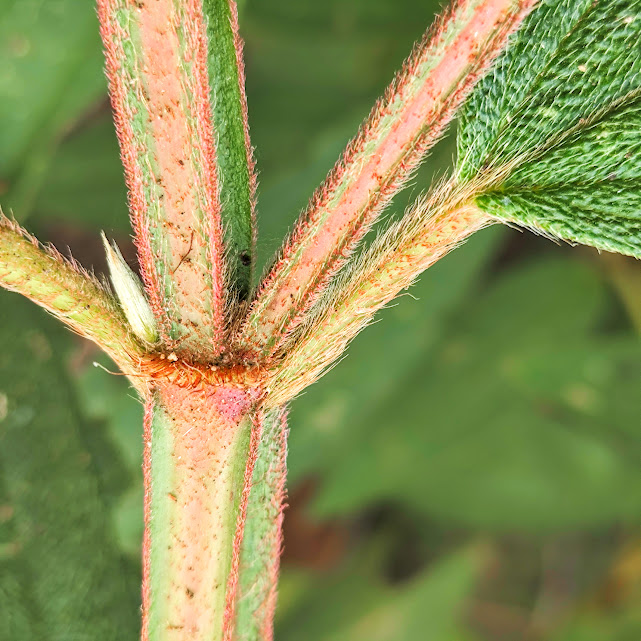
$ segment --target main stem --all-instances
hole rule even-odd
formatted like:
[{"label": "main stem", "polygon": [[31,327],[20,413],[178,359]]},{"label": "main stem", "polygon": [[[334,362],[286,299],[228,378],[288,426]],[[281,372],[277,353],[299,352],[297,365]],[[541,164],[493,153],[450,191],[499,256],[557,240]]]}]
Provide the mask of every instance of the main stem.
[{"label": "main stem", "polygon": [[260,436],[261,422],[254,411],[254,399],[250,393],[237,387],[208,387],[203,390],[188,390],[169,383],[157,388],[147,405],[145,425],[145,528],[143,571],[143,641],[226,641],[231,639],[238,578],[238,566],[251,479]]}]

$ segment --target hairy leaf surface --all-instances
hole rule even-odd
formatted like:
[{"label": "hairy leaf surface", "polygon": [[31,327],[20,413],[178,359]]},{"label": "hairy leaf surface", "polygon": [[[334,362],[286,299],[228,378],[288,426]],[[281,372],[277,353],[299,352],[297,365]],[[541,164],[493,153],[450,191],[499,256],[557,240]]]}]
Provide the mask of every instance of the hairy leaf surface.
[{"label": "hairy leaf surface", "polygon": [[583,0],[546,0],[534,11],[494,69],[476,88],[464,111],[459,139],[459,176],[466,182],[489,176],[489,186],[477,200],[477,204],[497,218],[531,227],[553,237],[641,257],[641,163],[639,155],[641,148],[641,2],[621,0],[590,2]]}]

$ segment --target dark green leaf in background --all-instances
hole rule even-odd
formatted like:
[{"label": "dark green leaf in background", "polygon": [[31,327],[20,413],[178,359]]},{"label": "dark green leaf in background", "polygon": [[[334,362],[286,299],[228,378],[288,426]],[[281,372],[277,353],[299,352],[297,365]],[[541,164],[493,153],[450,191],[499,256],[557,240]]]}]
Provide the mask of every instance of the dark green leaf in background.
[{"label": "dark green leaf in background", "polygon": [[76,131],[62,142],[40,190],[35,205],[35,214],[38,221],[64,221],[80,228],[94,229],[99,226],[111,233],[116,232],[131,233],[127,205],[127,196],[114,128],[109,110],[106,110],[93,121]]},{"label": "dark green leaf in background", "polygon": [[[84,416],[94,421],[102,423],[107,436],[116,448],[119,456],[126,468],[127,477],[130,481],[124,492],[117,496],[113,508],[115,532],[118,544],[137,564],[141,556],[141,545],[143,530],[142,454],[143,448],[142,433],[143,407],[135,392],[124,377],[110,375],[105,369],[87,364],[74,381],[80,407]],[[103,356],[99,359],[104,368],[112,371],[115,366],[107,357]]]},{"label": "dark green leaf in background", "polygon": [[38,188],[62,135],[93,102],[104,94],[105,88],[97,20],[93,2],[86,0],[3,0],[0,4],[0,135],[0,192],[4,209],[13,208],[17,217],[23,219],[31,208]]},{"label": "dark green leaf in background", "polygon": [[[371,549],[365,553],[361,552],[342,575],[331,575],[320,578],[300,573],[286,578],[283,587],[284,611],[276,631],[279,641],[294,641],[300,638],[301,630],[305,630],[305,638],[309,641],[414,641],[418,639],[433,641],[461,641],[461,614],[488,556],[482,546],[470,546],[442,559],[433,567],[401,586],[390,587],[372,572]],[[288,594],[289,590],[298,594]]]},{"label": "dark green leaf in background", "polygon": [[139,626],[140,568],[125,559],[116,545],[110,513],[115,500],[128,484],[128,476],[115,456],[114,449],[99,425],[86,420],[79,413],[64,362],[70,335],[29,302],[4,292],[0,318],[3,330],[0,336],[0,491],[0,528],[3,538],[0,545],[0,638],[18,641],[67,641],[117,641],[137,638]]},{"label": "dark green leaf in background", "polygon": [[551,260],[512,270],[492,287],[469,300],[440,336],[438,346],[423,352],[423,362],[396,379],[396,389],[361,415],[354,413],[353,423],[341,442],[342,450],[332,452],[331,466],[316,505],[319,515],[344,513],[382,498],[397,501],[423,513],[471,527],[553,529],[601,524],[617,518],[638,523],[641,512],[641,435],[630,417],[638,412],[638,382],[641,377],[641,347],[635,334],[606,335],[598,332],[600,308],[606,302],[604,289],[588,268],[568,260]]},{"label": "dark green leaf in background", "polygon": [[[472,293],[487,270],[488,264],[504,236],[501,229],[495,227],[480,234],[459,250],[429,270],[409,292],[381,315],[380,319],[360,335],[349,348],[347,356],[324,378],[307,391],[292,405],[289,468],[292,482],[314,473],[333,475],[336,457],[341,459],[348,453],[361,461],[367,455],[367,449],[361,450],[361,439],[368,440],[362,430],[370,431],[360,420],[376,400],[393,398],[405,384],[407,374],[428,358],[435,347],[445,334],[445,329],[467,295]],[[364,478],[362,487],[369,482]]]}]

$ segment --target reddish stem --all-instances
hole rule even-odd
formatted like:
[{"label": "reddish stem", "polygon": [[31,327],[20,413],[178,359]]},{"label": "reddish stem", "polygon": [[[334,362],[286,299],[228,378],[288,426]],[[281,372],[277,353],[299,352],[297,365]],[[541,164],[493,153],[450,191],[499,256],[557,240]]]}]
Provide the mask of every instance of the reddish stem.
[{"label": "reddish stem", "polygon": [[227,582],[225,608],[223,626],[223,641],[231,641],[234,633],[234,622],[235,608],[238,590],[241,550],[245,528],[250,493],[252,486],[253,473],[258,454],[258,450],[263,427],[264,413],[259,411],[252,418],[252,429],[243,482],[243,486],[237,518],[233,546],[231,569]]},{"label": "reddish stem", "polygon": [[165,342],[193,357],[214,356],[220,353],[224,329],[223,243],[207,72],[207,44],[201,4],[198,0],[185,0],[177,5],[170,0],[135,2],[131,0],[97,0],[114,115],[129,192],[130,207],[143,278]]},{"label": "reddish stem", "polygon": [[228,633],[233,615],[241,546],[250,485],[260,432],[260,421],[249,419],[258,394],[235,387],[211,386],[196,391],[169,383],[159,383],[147,408],[145,436],[145,509],[146,531],[144,540],[143,581],[143,641],[222,641]]},{"label": "reddish stem", "polygon": [[279,405],[289,401],[326,372],[334,361],[343,354],[349,343],[372,319],[376,313],[403,290],[411,286],[419,274],[466,240],[469,236],[492,222],[489,216],[470,203],[465,190],[459,192],[448,183],[429,198],[420,200],[404,219],[389,228],[368,250],[363,260],[337,284],[309,322],[283,351],[283,359],[268,385],[270,392],[268,404]]},{"label": "reddish stem", "polygon": [[263,282],[240,337],[241,346],[251,353],[272,354],[304,317],[306,312],[390,199],[404,184],[451,119],[456,109],[481,75],[503,48],[510,33],[514,31],[536,0],[461,0],[430,32],[405,65],[326,180],[318,190],[284,247],[279,258]]}]

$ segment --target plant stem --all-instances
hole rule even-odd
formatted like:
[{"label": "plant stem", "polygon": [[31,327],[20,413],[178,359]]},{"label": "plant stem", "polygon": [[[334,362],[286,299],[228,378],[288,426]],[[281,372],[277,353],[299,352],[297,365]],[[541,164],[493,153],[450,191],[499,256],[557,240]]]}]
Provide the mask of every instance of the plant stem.
[{"label": "plant stem", "polygon": [[234,630],[236,639],[268,641],[273,640],[273,619],[276,605],[277,585],[282,545],[282,530],[286,475],[287,435],[286,411],[281,407],[266,413],[256,460],[248,506],[246,524],[240,560],[240,572]]},{"label": "plant stem", "polygon": [[267,386],[270,392],[268,402],[277,405],[288,401],[325,373],[329,367],[344,351],[349,343],[373,318],[376,312],[413,283],[419,274],[460,244],[473,233],[493,222],[490,217],[470,202],[473,186],[459,190],[451,180],[430,196],[419,200],[405,217],[376,240],[360,260],[339,282],[334,284],[319,303],[309,323],[284,347],[282,360]]},{"label": "plant stem", "polygon": [[315,196],[282,250],[280,256],[263,282],[239,338],[241,347],[251,353],[271,355],[279,348],[286,336],[302,322],[306,312],[393,195],[403,186],[425,154],[438,138],[460,104],[476,81],[503,48],[510,33],[515,30],[536,0],[462,0],[426,37],[386,92]]},{"label": "plant stem", "polygon": [[218,387],[199,392],[165,384],[158,387],[147,407],[145,423],[145,529],[143,572],[143,641],[226,641],[231,638],[240,552],[251,479],[260,436],[261,423],[252,412],[254,400],[244,389]]},{"label": "plant stem", "polygon": [[203,7],[207,22],[209,73],[213,127],[216,134],[217,160],[220,189],[221,215],[224,230],[227,266],[227,281],[233,295],[244,301],[249,295],[254,264],[256,175],[250,139],[246,100],[242,41],[239,35],[237,6],[235,0],[203,0]]},{"label": "plant stem", "polygon": [[165,344],[194,362],[215,358],[222,350],[225,321],[224,288],[224,253],[214,137],[212,132],[207,71],[207,41],[201,3],[197,0],[161,0],[138,2],[127,0],[98,0],[98,7],[116,125],[129,191],[129,201],[143,279]]},{"label": "plant stem", "polygon": [[131,363],[137,361],[143,351],[140,344],[133,334],[121,309],[109,292],[93,277],[76,264],[65,259],[54,248],[44,248],[15,223],[0,214],[0,284],[7,289],[24,295],[54,315],[78,334],[93,341],[100,347],[121,367],[131,370]]}]

